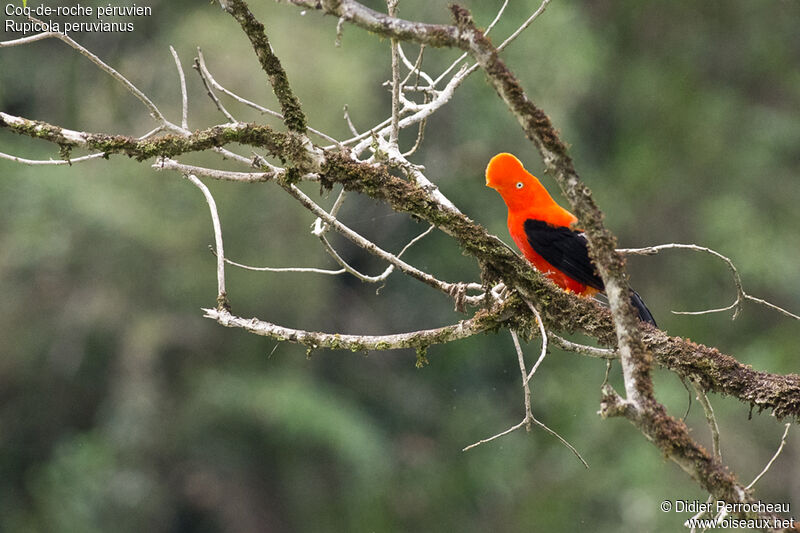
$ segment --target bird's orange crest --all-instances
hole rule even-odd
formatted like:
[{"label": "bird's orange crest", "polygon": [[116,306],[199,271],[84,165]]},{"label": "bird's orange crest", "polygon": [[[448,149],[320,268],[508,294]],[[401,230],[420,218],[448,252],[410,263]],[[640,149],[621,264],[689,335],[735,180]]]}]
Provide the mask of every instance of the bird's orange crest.
[{"label": "bird's orange crest", "polygon": [[486,169],[486,185],[490,187],[495,188],[505,181],[514,179],[514,177],[523,173],[527,174],[523,167],[522,163],[513,155],[509,153],[501,153],[494,156],[490,161]]}]

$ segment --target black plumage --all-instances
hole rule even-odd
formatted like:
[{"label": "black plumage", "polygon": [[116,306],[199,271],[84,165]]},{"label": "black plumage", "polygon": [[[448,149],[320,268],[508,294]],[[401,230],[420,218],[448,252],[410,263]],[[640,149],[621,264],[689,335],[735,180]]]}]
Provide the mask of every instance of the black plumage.
[{"label": "black plumage", "polygon": [[[597,273],[588,253],[588,241],[583,233],[563,226],[559,227],[553,226],[543,221],[534,219],[526,219],[524,223],[524,229],[528,242],[533,249],[537,253],[551,265],[579,283],[600,291],[605,291],[604,282]],[[634,290],[630,289],[632,304],[637,311],[641,320],[657,326],[655,320],[639,295]]]}]

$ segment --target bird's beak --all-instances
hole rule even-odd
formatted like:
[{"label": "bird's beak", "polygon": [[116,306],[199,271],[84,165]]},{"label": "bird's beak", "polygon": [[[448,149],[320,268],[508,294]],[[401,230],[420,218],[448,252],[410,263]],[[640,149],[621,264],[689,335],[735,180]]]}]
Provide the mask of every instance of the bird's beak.
[{"label": "bird's beak", "polygon": [[496,189],[496,184],[492,181],[487,167],[486,178],[486,183],[485,181],[486,187],[488,187],[494,189]]}]

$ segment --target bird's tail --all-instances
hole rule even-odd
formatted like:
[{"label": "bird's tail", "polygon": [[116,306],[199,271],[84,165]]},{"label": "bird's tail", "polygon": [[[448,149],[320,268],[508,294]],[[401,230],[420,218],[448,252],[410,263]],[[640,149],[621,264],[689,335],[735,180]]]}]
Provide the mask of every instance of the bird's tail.
[{"label": "bird's tail", "polygon": [[631,301],[632,304],[637,311],[641,321],[648,322],[654,326],[658,327],[651,313],[639,295],[634,289],[630,289]]}]

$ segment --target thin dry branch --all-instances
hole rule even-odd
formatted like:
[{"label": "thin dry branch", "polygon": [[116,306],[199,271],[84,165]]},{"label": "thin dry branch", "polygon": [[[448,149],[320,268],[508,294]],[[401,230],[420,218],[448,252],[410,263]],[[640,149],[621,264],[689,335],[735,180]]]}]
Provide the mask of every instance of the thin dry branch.
[{"label": "thin dry branch", "polygon": [[[233,266],[247,270],[259,272],[286,273],[314,273],[328,275],[338,275],[343,274],[347,271],[343,268],[337,270],[323,269],[311,267],[258,267],[247,265],[225,258],[225,262]],[[216,255],[216,251],[212,249],[212,253]]]},{"label": "thin dry branch", "polygon": [[[174,170],[183,173],[190,173],[217,180],[249,183],[264,182],[274,180],[285,175],[284,169],[277,169],[273,172],[246,172],[226,171],[193,165],[184,164],[172,159],[166,158],[159,158],[159,160],[150,167],[156,170]],[[315,175],[309,174],[300,178],[302,179],[312,181],[316,179]]]},{"label": "thin dry branch", "polygon": [[[543,344],[541,353],[539,359],[533,369],[528,374],[524,358],[524,354],[519,341],[517,333],[513,330],[509,330],[511,334],[517,356],[521,374],[524,397],[525,416],[522,421],[506,430],[487,438],[481,440],[465,447],[461,450],[465,452],[509,434],[525,426],[527,431],[531,431],[531,423],[535,424],[556,438],[576,456],[587,469],[590,467],[574,446],[571,444],[559,434],[537,419],[535,417],[532,412],[532,396],[529,383],[538,365],[543,359],[546,352],[546,337],[543,337]],[[539,332],[544,333],[543,327]]]},{"label": "thin dry branch", "polygon": [[384,250],[348,227],[332,216],[314,202],[298,188],[290,183],[283,186],[287,192],[313,213],[319,217],[356,245],[394,265],[401,271],[422,282],[447,294],[451,293],[456,284],[441,281],[429,274],[414,267],[403,261],[396,256]]},{"label": "thin dry branch", "polygon": [[355,352],[363,352],[373,350],[380,351],[409,348],[425,350],[432,345],[445,343],[469,337],[496,328],[509,312],[508,308],[501,306],[490,312],[483,310],[478,311],[472,318],[444,327],[390,335],[354,335],[317,332],[285,327],[255,318],[247,319],[233,315],[226,309],[213,308],[203,309],[205,317],[213,319],[223,326],[240,328],[257,335],[268,337],[280,341],[286,341],[301,344],[311,349],[323,348],[348,350]]},{"label": "thin dry branch", "polygon": [[58,32],[47,32],[28,38],[19,39],[12,41],[6,41],[6,43],[27,44],[41,39],[50,38],[55,38],[60,40],[74,49],[87,58],[98,67],[120,83],[133,95],[147,107],[152,117],[155,119],[165,128],[175,132],[184,132],[184,130],[166,119],[162,113],[152,101],[128,79],[113,68],[104,62],[98,57],[66,34]]},{"label": "thin dry branch", "polygon": [[746,490],[752,489],[755,485],[770,469],[777,458],[781,453],[787,441],[788,432],[791,426],[791,423],[786,423],[784,431],[778,448],[775,453],[761,472],[755,477],[751,483],[747,485]]},{"label": "thin dry branch", "polygon": [[697,399],[702,405],[708,426],[710,430],[712,438],[712,451],[714,458],[721,461],[720,433],[714,412],[707,395],[703,389],[693,380],[689,380],[696,394]]},{"label": "thin dry branch", "polygon": [[[212,88],[221,92],[231,98],[242,104],[265,114],[284,120],[284,116],[280,113],[272,110],[242,97],[224,87],[215,79],[206,65],[204,55],[199,47],[197,48],[198,56],[195,62],[195,67],[198,71],[209,94],[209,95],[220,110],[232,122],[238,122],[224,107],[211,89]],[[319,130],[307,125],[308,132],[312,133],[329,142],[333,142],[335,146],[339,144],[337,140]]]},{"label": "thin dry branch", "polygon": [[221,225],[215,201],[209,189],[197,177],[192,174],[185,174],[185,177],[193,184],[200,189],[204,196],[209,207],[215,239],[217,263],[217,275],[218,291],[217,300],[218,308],[227,310],[228,304],[225,281],[225,267],[224,248]]},{"label": "thin dry branch", "polygon": [[181,93],[182,111],[182,115],[181,126],[184,130],[188,130],[188,99],[185,76],[179,57],[175,49],[170,45],[170,50],[175,62],[179,77]]},{"label": "thin dry branch", "polygon": [[744,302],[748,300],[760,304],[777,311],[793,319],[800,320],[799,316],[762,299],[751,296],[744,291],[741,278],[732,260],[716,251],[706,247],[690,244],[669,243],[650,247],[631,249],[621,249],[617,251],[624,254],[641,255],[654,255],[663,250],[678,249],[685,249],[707,253],[724,261],[731,272],[737,293],[737,297],[733,303],[726,307],[699,311],[673,311],[674,314],[693,315],[699,315],[734,310],[732,319],[736,319],[742,310]]},{"label": "thin dry branch", "polygon": [[212,89],[213,83],[213,78],[208,71],[205,65],[201,50],[198,47],[198,57],[195,58],[193,67],[198,73],[206,89],[207,94],[220,112],[231,122],[239,122],[227,109],[221,102]]}]

